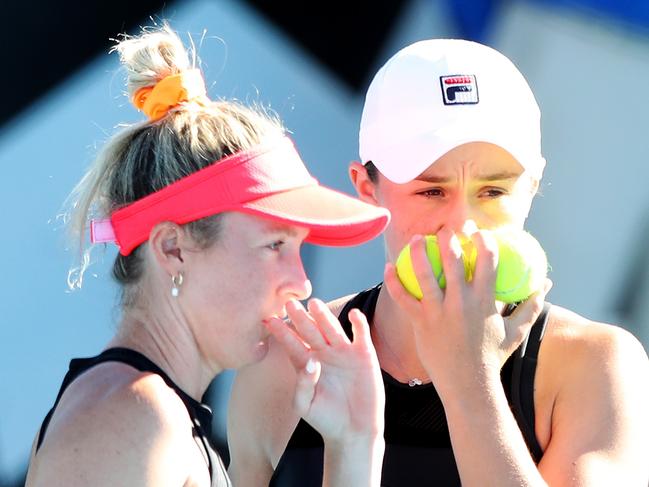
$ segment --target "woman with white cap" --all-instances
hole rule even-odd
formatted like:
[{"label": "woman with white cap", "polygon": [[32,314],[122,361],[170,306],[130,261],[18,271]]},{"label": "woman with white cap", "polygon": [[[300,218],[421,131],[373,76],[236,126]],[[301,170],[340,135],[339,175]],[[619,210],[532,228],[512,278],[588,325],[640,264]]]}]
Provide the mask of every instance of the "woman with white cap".
[{"label": "woman with white cap", "polygon": [[[90,223],[92,242],[115,242],[119,248],[113,271],[123,291],[121,319],[115,336],[97,357],[73,360],[54,405],[44,421],[34,443],[27,479],[27,486],[184,486],[231,485],[223,464],[209,442],[211,411],[199,401],[213,378],[225,368],[239,368],[262,359],[268,351],[269,334],[284,346],[298,378],[291,394],[295,409],[326,438],[326,485],[378,485],[383,447],[383,394],[380,371],[364,317],[357,310],[350,313],[355,335],[350,340],[322,301],[311,300],[306,311],[299,302],[312,292],[299,255],[303,240],[324,245],[355,245],[378,235],[389,222],[389,212],[319,185],[310,175],[278,121],[263,113],[229,101],[209,101],[200,71],[193,69],[180,39],[167,27],[122,41],[116,47],[128,72],[128,88],[134,104],[148,116],[148,120],[122,130],[111,140],[74,192],[74,223],[83,236],[91,209],[105,217]],[[293,322],[291,329],[281,319],[286,311]]]},{"label": "woman with white cap", "polygon": [[[397,53],[376,73],[367,93],[360,129],[360,163],[352,163],[349,173],[361,200],[390,209],[392,220],[384,235],[387,261],[383,284],[329,304],[348,333],[349,324],[344,315],[354,306],[366,314],[383,373],[386,394],[385,433],[386,446],[381,484],[387,486],[424,486],[617,485],[646,487],[649,475],[644,444],[649,434],[649,362],[641,344],[630,333],[611,325],[594,322],[543,301],[551,283],[518,305],[512,314],[493,298],[498,251],[491,230],[505,227],[522,230],[546,163],[541,154],[540,111],[527,82],[509,59],[489,47],[462,40],[426,40],[410,45]],[[286,408],[280,390],[289,391],[294,383],[288,362],[281,349],[272,346],[265,360],[238,374],[232,394],[232,421],[247,426],[230,434],[258,438],[257,451],[247,453],[259,463],[246,469],[251,476],[263,472],[269,479],[275,469],[275,485],[308,487],[320,481],[322,469],[322,440],[316,432]],[[407,243],[424,297],[419,301],[407,293],[399,281],[393,263]],[[437,234],[447,286],[441,290],[426,258],[423,235]],[[460,238],[471,238],[478,252],[473,281],[465,282]],[[262,427],[254,419],[258,414],[256,394],[265,394],[264,409],[274,419]],[[230,470],[237,472],[244,467],[235,459]],[[241,442],[231,437],[235,455]]]}]

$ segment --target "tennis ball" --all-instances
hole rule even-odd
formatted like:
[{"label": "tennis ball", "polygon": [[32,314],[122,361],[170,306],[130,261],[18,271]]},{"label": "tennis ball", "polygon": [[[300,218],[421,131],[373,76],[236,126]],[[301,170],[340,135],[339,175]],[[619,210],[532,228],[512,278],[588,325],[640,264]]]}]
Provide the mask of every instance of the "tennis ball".
[{"label": "tennis ball", "polygon": [[547,275],[548,265],[546,254],[537,240],[527,232],[519,230],[499,230],[494,232],[499,247],[499,261],[497,271],[495,287],[495,299],[507,303],[516,303],[524,300],[543,287]]},{"label": "tennis ball", "polygon": [[[547,259],[544,251],[536,239],[530,233],[520,230],[499,229],[492,232],[499,246],[499,260],[496,275],[494,294],[495,299],[507,303],[516,303],[524,300],[543,286],[547,271]],[[423,294],[413,270],[409,245],[406,245],[397,258],[396,267],[398,277],[407,291],[418,299],[422,298]],[[436,236],[432,235],[425,236],[427,254],[432,270],[441,289],[445,289],[446,283]],[[477,252],[470,239],[461,238],[460,242],[463,250],[462,257],[467,282],[472,280],[476,262]]]},{"label": "tennis ball", "polygon": [[[406,289],[414,296],[418,299],[422,298],[423,294],[415,275],[410,254],[410,246],[406,245],[399,255],[395,264],[398,276]],[[440,252],[436,235],[425,235],[426,251],[432,270],[441,289],[445,289],[446,281],[443,271]],[[464,264],[466,281],[470,281],[472,277],[472,270],[475,265],[475,249],[470,240],[463,237],[460,241],[463,249],[462,259]]]}]

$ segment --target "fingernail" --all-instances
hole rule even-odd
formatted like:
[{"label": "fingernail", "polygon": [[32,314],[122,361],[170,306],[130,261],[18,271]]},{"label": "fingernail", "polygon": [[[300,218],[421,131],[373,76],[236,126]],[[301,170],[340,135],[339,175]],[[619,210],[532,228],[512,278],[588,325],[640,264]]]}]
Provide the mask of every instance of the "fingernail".
[{"label": "fingernail", "polygon": [[309,358],[306,364],[305,369],[308,374],[313,374],[316,370],[316,362],[311,358]]},{"label": "fingernail", "polygon": [[314,306],[317,311],[323,311],[325,308],[325,304],[321,300],[317,298],[313,298],[311,301],[313,306]]},{"label": "fingernail", "polygon": [[423,236],[419,234],[414,234],[411,238],[410,240],[411,244],[419,241],[423,239]]}]

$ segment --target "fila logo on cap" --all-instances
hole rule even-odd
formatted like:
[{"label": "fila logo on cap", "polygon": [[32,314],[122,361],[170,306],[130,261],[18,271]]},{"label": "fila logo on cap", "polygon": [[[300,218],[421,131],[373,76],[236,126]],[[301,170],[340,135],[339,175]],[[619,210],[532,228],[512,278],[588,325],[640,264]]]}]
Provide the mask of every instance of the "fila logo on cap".
[{"label": "fila logo on cap", "polygon": [[477,104],[479,101],[477,84],[475,75],[452,75],[448,76],[440,76],[440,82],[442,90],[444,105]]}]

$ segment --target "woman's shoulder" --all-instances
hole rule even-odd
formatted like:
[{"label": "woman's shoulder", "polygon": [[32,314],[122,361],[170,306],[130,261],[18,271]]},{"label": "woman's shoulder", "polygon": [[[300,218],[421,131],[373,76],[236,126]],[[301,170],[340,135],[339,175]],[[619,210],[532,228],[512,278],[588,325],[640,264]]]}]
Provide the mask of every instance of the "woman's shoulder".
[{"label": "woman's shoulder", "polygon": [[171,425],[176,421],[167,421],[188,414],[180,397],[155,373],[139,371],[126,364],[115,362],[106,362],[96,366],[81,375],[71,383],[61,399],[57,411],[61,409],[59,416],[63,418],[68,415],[75,417],[75,423],[81,417],[90,417],[105,416],[105,421],[110,423],[114,418],[113,413],[118,412],[127,416],[133,415],[146,425],[150,422],[152,427],[155,423]]},{"label": "woman's shoulder", "polygon": [[543,343],[551,347],[559,356],[569,352],[574,358],[578,358],[579,354],[592,355],[630,353],[635,355],[642,351],[644,353],[642,345],[632,333],[618,325],[591,320],[572,311],[558,306],[552,306]]},{"label": "woman's shoulder", "polygon": [[[104,485],[104,479],[111,479],[112,473],[105,469],[118,467],[124,470],[127,479],[129,471],[137,476],[132,480],[138,483],[140,476],[146,474],[154,456],[158,458],[154,463],[159,466],[165,463],[158,461],[167,457],[171,461],[181,453],[186,441],[191,440],[189,416],[182,401],[160,376],[147,372],[141,372],[125,364],[109,362],[95,366],[74,380],[65,391],[50,421],[45,438],[36,456],[38,470],[62,478],[71,478],[75,475],[96,481],[98,485]],[[166,473],[172,476],[184,475],[175,468]]]},{"label": "woman's shoulder", "polygon": [[[571,396],[586,398],[590,395],[590,401],[607,401],[620,390],[634,387],[636,379],[646,383],[649,378],[649,362],[643,346],[634,335],[620,326],[591,320],[559,306],[552,306],[548,323],[540,350],[537,375],[540,391],[546,390],[552,393],[553,403],[557,403],[555,398]],[[632,397],[632,392],[625,393],[625,397]],[[629,377],[634,377],[634,381],[629,381]]]},{"label": "woman's shoulder", "polygon": [[544,457],[544,476],[561,476],[560,472],[578,465],[580,469],[589,468],[605,478],[608,473],[618,479],[621,471],[633,477],[645,469],[646,458],[638,453],[646,440],[647,425],[646,412],[649,407],[649,396],[646,385],[649,381],[649,361],[642,345],[631,333],[619,326],[594,321],[560,307],[553,306],[541,345],[534,387],[537,438],[546,453]]}]

